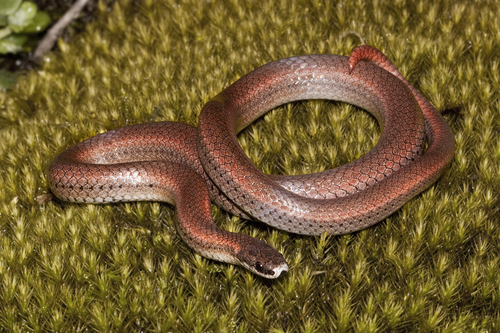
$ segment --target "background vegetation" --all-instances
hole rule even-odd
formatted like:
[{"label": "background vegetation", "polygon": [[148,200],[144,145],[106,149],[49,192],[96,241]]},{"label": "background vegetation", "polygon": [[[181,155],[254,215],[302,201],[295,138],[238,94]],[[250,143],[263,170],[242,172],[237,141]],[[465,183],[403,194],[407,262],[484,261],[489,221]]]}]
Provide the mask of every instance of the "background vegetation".
[{"label": "background vegetation", "polygon": [[[265,2],[172,0],[133,2],[121,0],[108,12],[104,3],[98,3],[97,19],[69,43],[59,41],[59,50],[48,56],[42,69],[25,73],[11,92],[0,93],[0,325],[3,331],[20,331],[263,332],[368,332],[387,331],[494,332],[500,328],[499,220],[500,156],[500,110],[499,93],[500,9],[497,1],[349,0],[339,2],[306,0]],[[291,271],[276,281],[266,281],[240,268],[207,260],[195,254],[179,239],[174,226],[174,207],[159,203],[138,203],[97,206],[71,204],[53,201],[40,206],[34,198],[48,191],[46,168],[51,159],[69,146],[101,132],[129,124],[167,120],[196,124],[201,107],[209,98],[251,70],[270,61],[298,54],[325,53],[348,55],[353,48],[363,42],[380,48],[444,115],[456,136],[457,150],[452,166],[433,186],[376,226],[348,235],[333,237],[307,237],[288,234],[255,222],[242,221],[214,208],[214,218],[223,228],[250,234],[277,246],[291,265]],[[366,153],[378,140],[378,128],[372,116],[351,106],[336,102],[311,101],[288,104],[264,116],[240,135],[240,142],[250,158],[265,172],[292,174],[317,171],[341,165]]]}]

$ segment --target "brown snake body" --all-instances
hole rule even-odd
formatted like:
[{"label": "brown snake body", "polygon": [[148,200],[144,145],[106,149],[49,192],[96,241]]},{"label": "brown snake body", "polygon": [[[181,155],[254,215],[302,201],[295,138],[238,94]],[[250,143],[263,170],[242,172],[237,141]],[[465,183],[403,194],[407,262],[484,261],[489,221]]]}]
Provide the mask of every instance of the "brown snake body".
[{"label": "brown snake body", "polygon": [[[381,52],[369,46],[361,46],[354,50],[349,58],[335,55],[310,55],[279,60],[260,67],[234,83],[208,102],[202,109],[198,129],[180,123],[166,122],[129,126],[104,133],[84,141],[60,154],[49,165],[49,182],[53,193],[62,200],[86,203],[99,203],[142,200],[167,202],[177,205],[178,232],[190,247],[206,257],[243,266],[256,274],[269,278],[275,278],[289,269],[282,255],[266,243],[248,236],[224,231],[213,223],[210,211],[210,198],[221,207],[239,216],[257,219],[277,228],[298,234],[319,235],[324,232],[341,234],[363,229],[389,216],[406,202],[436,181],[453,157],[455,144],[451,130],[441,116],[423,96],[407,82]],[[267,111],[284,103],[304,99],[329,99],[347,102],[368,110],[377,118],[382,131],[379,141],[371,151],[359,159],[341,167],[316,174],[297,176],[271,176],[261,173],[250,161],[238,145],[236,134]],[[422,152],[427,137],[428,148]]]}]

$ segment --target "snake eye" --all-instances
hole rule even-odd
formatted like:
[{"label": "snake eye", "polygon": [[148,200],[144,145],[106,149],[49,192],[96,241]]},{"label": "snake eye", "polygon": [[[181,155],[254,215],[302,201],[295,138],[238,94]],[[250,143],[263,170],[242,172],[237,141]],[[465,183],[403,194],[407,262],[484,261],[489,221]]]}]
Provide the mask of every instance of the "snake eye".
[{"label": "snake eye", "polygon": [[261,271],[263,267],[261,263],[258,261],[255,263],[255,269],[259,271]]},{"label": "snake eye", "polygon": [[263,264],[262,266],[261,262],[257,261],[255,264],[255,269],[260,272],[264,271],[263,270]]}]

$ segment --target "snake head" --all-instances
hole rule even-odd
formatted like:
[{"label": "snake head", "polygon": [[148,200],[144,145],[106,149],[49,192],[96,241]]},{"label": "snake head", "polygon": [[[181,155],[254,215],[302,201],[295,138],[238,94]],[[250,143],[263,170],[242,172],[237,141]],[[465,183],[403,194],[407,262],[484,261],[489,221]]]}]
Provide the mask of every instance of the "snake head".
[{"label": "snake head", "polygon": [[240,251],[236,255],[241,265],[253,273],[269,279],[275,279],[279,277],[282,272],[288,271],[288,265],[281,253],[266,243],[251,237],[248,237],[242,244]]}]

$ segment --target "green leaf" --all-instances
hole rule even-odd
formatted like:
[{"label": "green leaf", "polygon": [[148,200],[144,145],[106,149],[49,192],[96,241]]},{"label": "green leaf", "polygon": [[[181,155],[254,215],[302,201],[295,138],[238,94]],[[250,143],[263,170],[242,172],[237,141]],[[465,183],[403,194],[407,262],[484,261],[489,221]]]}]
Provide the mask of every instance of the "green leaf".
[{"label": "green leaf", "polygon": [[24,1],[21,5],[16,12],[9,16],[8,21],[9,19],[9,26],[14,32],[18,33],[23,32],[25,28],[31,24],[37,12],[37,7],[35,3],[28,1]]},{"label": "green leaf", "polygon": [[19,4],[20,6],[22,0],[0,0],[0,15],[9,15],[15,12],[19,7]]},{"label": "green leaf", "polygon": [[11,34],[13,32],[9,29],[11,28],[6,27],[2,29],[0,29],[0,39],[1,39]]},{"label": "green leaf", "polygon": [[17,75],[11,72],[0,70],[0,89],[6,90],[8,89],[16,83],[17,79]]},{"label": "green leaf", "polygon": [[27,39],[27,35],[17,35],[13,34],[1,39],[0,40],[0,54],[15,53],[22,51],[22,47],[24,43],[25,43]]},{"label": "green leaf", "polygon": [[36,33],[40,32],[44,30],[50,25],[51,21],[50,17],[47,12],[42,11],[38,11],[40,12],[37,12],[31,24],[26,27],[23,31],[25,33]]}]

